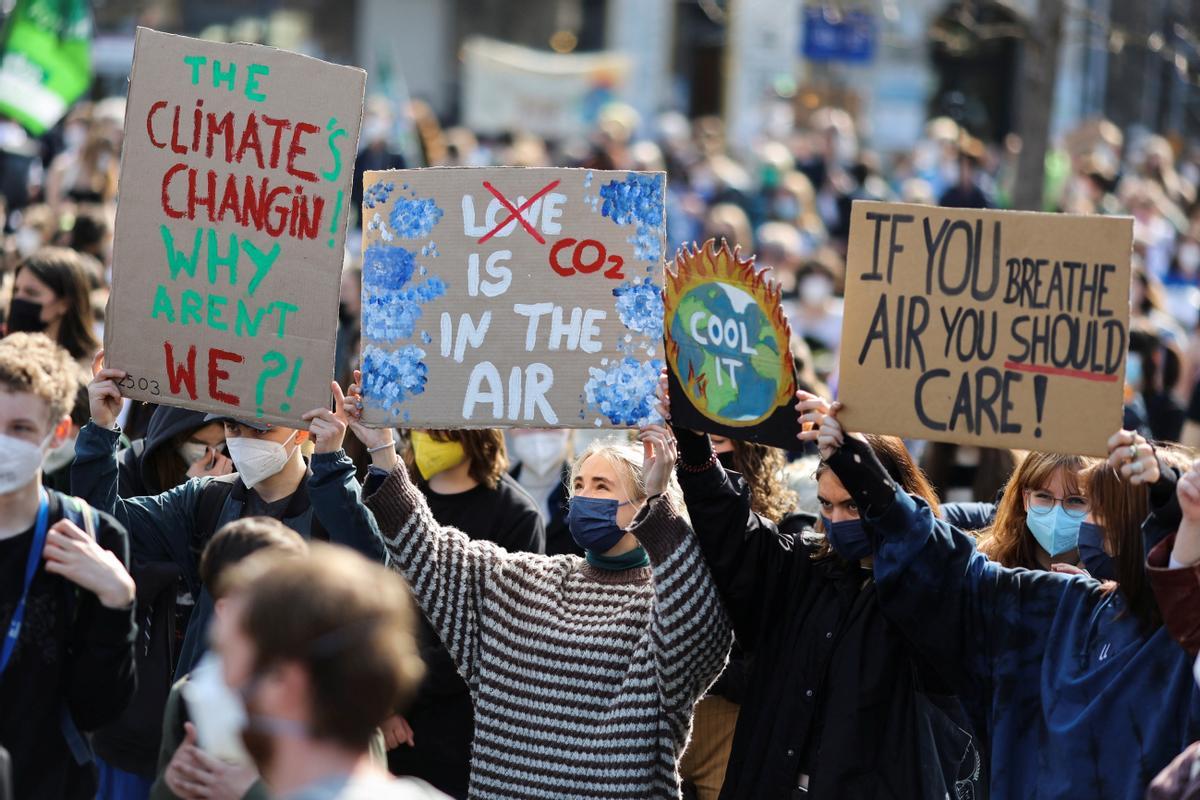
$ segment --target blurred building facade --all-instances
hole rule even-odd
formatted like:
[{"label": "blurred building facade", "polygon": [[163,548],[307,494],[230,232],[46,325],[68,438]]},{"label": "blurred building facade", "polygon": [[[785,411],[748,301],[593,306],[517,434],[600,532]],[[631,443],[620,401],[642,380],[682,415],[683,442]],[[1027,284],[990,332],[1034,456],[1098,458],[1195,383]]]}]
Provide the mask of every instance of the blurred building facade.
[{"label": "blurred building facade", "polygon": [[869,144],[883,152],[909,148],[930,116],[949,115],[984,140],[997,141],[1018,128],[1024,101],[1018,68],[1033,23],[1048,3],[1066,4],[1053,119],[1059,133],[1088,116],[1106,115],[1122,127],[1139,126],[1172,134],[1181,145],[1200,129],[1200,0],[691,0],[163,0],[148,7],[143,0],[108,0],[97,7],[97,63],[109,91],[127,74],[134,24],[219,39],[261,41],[368,68],[372,90],[398,100],[423,97],[444,120],[455,121],[463,117],[463,44],[477,35],[549,53],[621,52],[628,56],[629,72],[615,92],[648,122],[661,110],[724,115],[734,145],[749,147],[760,133],[830,102],[854,111]]}]

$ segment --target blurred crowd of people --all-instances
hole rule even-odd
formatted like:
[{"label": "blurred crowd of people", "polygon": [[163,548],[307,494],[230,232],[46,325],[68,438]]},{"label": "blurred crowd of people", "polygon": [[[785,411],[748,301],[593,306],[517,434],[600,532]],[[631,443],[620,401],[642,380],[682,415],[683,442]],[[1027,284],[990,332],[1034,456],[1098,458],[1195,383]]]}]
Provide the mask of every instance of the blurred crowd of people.
[{"label": "blurred crowd of people", "polygon": [[185,798],[634,798],[1119,797],[1155,797],[1200,797],[1200,755],[1188,743],[1200,738],[1200,693],[1192,676],[1200,595],[1200,376],[1200,152],[1094,120],[1071,131],[1046,158],[1045,209],[1135,218],[1124,429],[1111,434],[1109,460],[847,435],[837,418],[836,389],[850,205],[860,198],[986,209],[1010,204],[1019,141],[984,144],[949,118],[932,119],[912,151],[884,156],[868,151],[847,111],[819,108],[788,132],[735,155],[720,120],[667,114],[645,122],[621,105],[604,110],[591,139],[557,143],[522,134],[488,139],[441,123],[421,102],[400,111],[375,98],[367,102],[354,185],[360,195],[364,171],[408,166],[501,165],[666,170],[669,247],[723,237],[781,283],[801,390],[796,413],[809,427],[791,452],[652,424],[631,435],[564,430],[371,430],[358,423],[361,266],[352,234],[343,271],[333,406],[305,413],[308,430],[125,400],[101,357],[123,120],[121,100],[79,105],[43,140],[0,123],[0,193],[5,199],[0,271],[0,526],[0,622],[15,621],[0,657],[0,744],[12,757],[15,797]]}]

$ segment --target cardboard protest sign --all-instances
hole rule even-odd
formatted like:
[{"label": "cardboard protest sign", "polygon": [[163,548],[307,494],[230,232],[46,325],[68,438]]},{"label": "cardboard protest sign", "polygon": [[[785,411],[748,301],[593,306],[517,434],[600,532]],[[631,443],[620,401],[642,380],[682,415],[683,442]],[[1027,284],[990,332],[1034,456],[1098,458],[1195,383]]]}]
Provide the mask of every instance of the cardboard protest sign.
[{"label": "cardboard protest sign", "polygon": [[114,276],[105,332],[106,364],[128,372],[120,391],[135,399],[297,425],[301,413],[328,404],[338,315],[338,297],[348,206],[365,86],[365,72],[262,46],[217,44],[140,28],[137,34],[127,109],[114,246]]},{"label": "cardboard protest sign", "polygon": [[789,350],[790,329],[780,303],[780,289],[761,271],[755,271],[752,260],[743,260],[736,248],[732,253],[723,239],[720,249],[711,239],[702,246],[680,250],[664,282],[666,345],[672,421],[677,426],[794,450],[800,430],[794,408],[796,385],[795,367]]},{"label": "cardboard protest sign", "polygon": [[1129,218],[967,210],[858,201],[853,207],[846,275],[846,296],[838,393],[846,408],[840,417],[848,429],[967,444],[1105,456],[1107,439],[1122,423],[1124,361],[1127,350],[1132,222]]},{"label": "cardboard protest sign", "polygon": [[661,264],[665,237],[665,175],[654,173],[501,167],[497,168],[437,168],[366,173],[363,212],[362,354],[364,417],[368,424],[429,428],[536,427],[630,427],[651,419],[662,352]]}]

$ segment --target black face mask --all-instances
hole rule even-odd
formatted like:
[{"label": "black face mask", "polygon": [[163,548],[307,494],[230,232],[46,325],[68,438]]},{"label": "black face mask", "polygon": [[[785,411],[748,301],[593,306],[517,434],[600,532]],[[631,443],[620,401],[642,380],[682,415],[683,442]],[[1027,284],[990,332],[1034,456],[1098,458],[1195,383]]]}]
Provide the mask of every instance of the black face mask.
[{"label": "black face mask", "polygon": [[736,463],[735,452],[730,450],[716,454],[718,459],[726,471],[740,472]]},{"label": "black face mask", "polygon": [[25,332],[33,333],[45,331],[47,323],[40,320],[43,308],[42,304],[19,298],[12,298],[6,323],[6,333]]}]

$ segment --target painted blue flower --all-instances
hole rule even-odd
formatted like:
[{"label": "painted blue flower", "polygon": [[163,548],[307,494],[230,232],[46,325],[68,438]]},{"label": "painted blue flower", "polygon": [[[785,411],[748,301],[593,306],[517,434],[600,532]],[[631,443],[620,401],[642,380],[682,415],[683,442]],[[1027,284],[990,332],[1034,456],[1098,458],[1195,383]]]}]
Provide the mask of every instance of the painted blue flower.
[{"label": "painted blue flower", "polygon": [[427,237],[445,213],[435,203],[432,198],[398,198],[390,212],[389,219],[393,233],[401,238],[416,239]]},{"label": "painted blue flower", "polygon": [[431,276],[425,280],[408,288],[394,289],[379,289],[371,286],[364,292],[361,327],[364,336],[371,340],[386,340],[407,339],[412,337],[418,320],[422,315],[422,306],[444,295],[448,286],[439,276]]},{"label": "painted blue flower", "polygon": [[605,369],[593,367],[589,370],[591,376],[585,385],[585,398],[589,408],[603,415],[614,425],[637,426],[661,421],[655,407],[655,393],[662,364],[661,360],[641,361],[627,356],[619,360],[609,363]]},{"label": "painted blue flower", "polygon": [[363,204],[366,208],[370,209],[386,203],[395,187],[394,182],[385,182],[381,181],[374,184],[364,192]]},{"label": "painted blue flower", "polygon": [[661,259],[664,228],[664,180],[662,174],[650,174],[628,173],[624,181],[610,181],[599,189],[599,195],[603,202],[599,212],[620,226],[634,225],[636,233],[627,240],[634,245],[636,259],[655,262]]},{"label": "painted blue flower", "polygon": [[423,360],[426,354],[421,348],[410,345],[393,350],[369,345],[364,348],[362,365],[363,379],[363,403],[369,408],[389,410],[393,414],[398,413],[397,407],[410,397],[424,392],[429,370]]},{"label": "painted blue flower", "polygon": [[402,288],[409,282],[417,265],[414,254],[401,247],[382,244],[374,244],[365,249],[363,260],[363,286],[369,290],[397,290]]},{"label": "painted blue flower", "polygon": [[656,340],[662,338],[664,308],[660,287],[648,277],[639,280],[627,281],[612,291],[616,299],[616,308],[622,323],[627,329],[641,333]]}]

